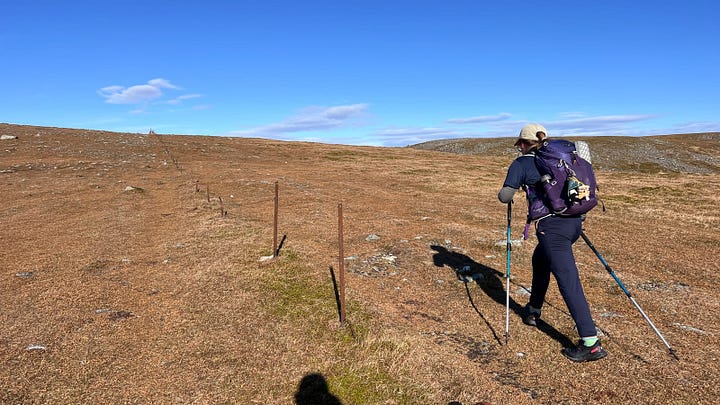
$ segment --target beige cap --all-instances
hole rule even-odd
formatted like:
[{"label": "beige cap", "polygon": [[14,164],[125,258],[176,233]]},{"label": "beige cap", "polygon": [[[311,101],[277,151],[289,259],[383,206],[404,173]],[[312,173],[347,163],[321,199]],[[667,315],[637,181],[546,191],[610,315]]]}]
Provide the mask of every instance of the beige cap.
[{"label": "beige cap", "polygon": [[539,141],[538,132],[542,132],[547,138],[547,132],[545,128],[541,125],[536,123],[531,123],[526,125],[522,128],[520,132],[519,137],[515,144],[516,146],[522,140],[535,141]]}]

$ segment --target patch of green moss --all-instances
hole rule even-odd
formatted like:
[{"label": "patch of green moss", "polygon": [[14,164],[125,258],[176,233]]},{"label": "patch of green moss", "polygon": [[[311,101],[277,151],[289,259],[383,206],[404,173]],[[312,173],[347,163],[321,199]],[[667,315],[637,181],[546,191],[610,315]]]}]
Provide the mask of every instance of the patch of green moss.
[{"label": "patch of green moss", "polygon": [[613,195],[607,195],[603,194],[603,195],[599,197],[606,203],[611,202],[617,202],[629,204],[634,204],[638,202],[638,199],[635,198],[631,196],[625,195],[621,195],[617,194]]},{"label": "patch of green moss", "polygon": [[[292,323],[303,323],[297,327],[311,334],[324,335],[329,333],[328,321],[335,319],[339,324],[339,309],[331,276],[328,270],[326,282],[307,275],[312,273],[305,264],[301,256],[292,250],[283,251],[272,264],[268,265],[268,276],[262,281],[262,285],[265,307],[271,315],[284,321]],[[346,327],[339,329],[338,340],[345,342],[362,341],[367,335],[373,317],[356,301],[346,299],[345,307],[346,319]]]},{"label": "patch of green moss", "polygon": [[678,189],[662,185],[664,186],[648,187],[642,187],[636,190],[638,194],[649,196],[675,196],[680,197],[688,195],[688,191],[685,189]]},{"label": "patch of green moss", "polygon": [[385,370],[377,368],[347,366],[349,367],[340,367],[332,371],[328,379],[328,384],[331,392],[342,398],[343,403],[354,404],[385,403],[388,399],[392,399],[394,404],[417,404],[419,393],[410,393],[405,389],[403,384],[394,379],[392,375]]}]

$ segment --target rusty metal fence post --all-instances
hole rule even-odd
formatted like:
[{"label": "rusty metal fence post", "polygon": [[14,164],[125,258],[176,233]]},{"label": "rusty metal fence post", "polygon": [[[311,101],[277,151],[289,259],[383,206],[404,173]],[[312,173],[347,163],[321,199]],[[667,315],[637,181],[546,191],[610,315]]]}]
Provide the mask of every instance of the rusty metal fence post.
[{"label": "rusty metal fence post", "polygon": [[223,201],[221,197],[219,195],[218,198],[220,206],[220,216],[223,217],[227,215],[227,211],[225,210]]},{"label": "rusty metal fence post", "polygon": [[338,256],[339,284],[340,308],[340,321],[341,325],[345,326],[345,301],[344,258],[343,233],[343,214],[342,203],[338,203],[338,248],[339,252]]},{"label": "rusty metal fence post", "polygon": [[275,183],[274,210],[273,233],[273,256],[277,256],[279,252],[278,251],[278,222],[279,200],[279,186],[277,180]]}]

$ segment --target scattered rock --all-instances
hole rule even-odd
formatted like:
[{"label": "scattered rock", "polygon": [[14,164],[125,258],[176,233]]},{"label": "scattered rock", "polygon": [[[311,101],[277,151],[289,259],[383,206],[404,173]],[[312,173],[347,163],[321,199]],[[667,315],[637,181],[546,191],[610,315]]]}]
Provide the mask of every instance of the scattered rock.
[{"label": "scattered rock", "polygon": [[108,317],[111,321],[118,321],[122,319],[125,319],[130,318],[136,316],[131,312],[123,310],[118,310],[120,311],[110,311],[110,313]]},{"label": "scattered rock", "polygon": [[649,291],[666,291],[670,290],[679,291],[688,291],[690,288],[690,286],[681,282],[665,283],[661,282],[649,281],[644,283],[638,284],[637,288],[642,290]]},{"label": "scattered rock", "polygon": [[461,268],[463,269],[455,270],[458,276],[458,280],[462,282],[466,283],[474,281],[479,284],[485,280],[485,276],[479,272],[473,272],[472,266],[466,265]]},{"label": "scattered rock", "polygon": [[260,262],[264,262],[272,259],[276,256],[273,255],[269,255],[271,256],[261,256],[259,260]]},{"label": "scattered rock", "polygon": [[132,186],[128,186],[122,191],[127,192],[132,192],[143,193],[145,190],[143,188]]},{"label": "scattered rock", "polygon": [[707,334],[707,332],[703,330],[690,326],[678,323],[674,323],[673,325],[679,327],[679,328],[684,330],[701,334]]},{"label": "scattered rock", "polygon": [[25,350],[28,351],[43,351],[47,350],[47,347],[45,345],[37,344],[31,344],[27,346]]},{"label": "scattered rock", "polygon": [[1,135],[0,138],[0,140],[10,140],[17,139],[17,136],[9,135]]},{"label": "scattered rock", "polygon": [[622,317],[622,315],[609,311],[608,311],[601,313],[599,316],[603,318],[607,318]]},{"label": "scattered rock", "polygon": [[31,278],[34,276],[34,272],[19,272],[15,274],[17,277],[24,278]]},{"label": "scattered rock", "polygon": [[395,264],[397,257],[397,256],[390,254],[385,254],[387,255],[382,255],[381,258],[386,261],[391,265],[395,265]]},{"label": "scattered rock", "polygon": [[375,234],[371,234],[366,237],[366,241],[375,241],[380,239],[381,238],[377,235]]},{"label": "scattered rock", "polygon": [[[521,237],[520,239],[510,240],[511,246],[522,246],[523,242],[523,240]],[[507,240],[505,239],[506,240],[502,240],[495,243],[495,246],[506,246],[507,244]]]},{"label": "scattered rock", "polygon": [[531,294],[531,293],[530,289],[527,289],[523,287],[519,287],[521,288],[516,289],[514,293],[517,295],[522,296],[528,296],[528,298]]},{"label": "scattered rock", "polygon": [[344,260],[352,259],[353,262],[349,271],[364,276],[374,277],[385,276],[392,276],[397,274],[397,256],[390,253],[379,253],[359,261],[357,256],[353,256]]}]

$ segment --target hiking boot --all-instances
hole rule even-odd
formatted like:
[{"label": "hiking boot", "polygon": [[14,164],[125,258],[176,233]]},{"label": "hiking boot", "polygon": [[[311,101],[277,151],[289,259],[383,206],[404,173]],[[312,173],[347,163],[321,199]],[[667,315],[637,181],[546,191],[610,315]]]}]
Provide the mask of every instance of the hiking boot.
[{"label": "hiking boot", "polygon": [[575,347],[564,348],[561,353],[574,362],[582,362],[598,360],[607,356],[607,352],[602,347],[599,338],[593,346],[585,346],[582,338]]},{"label": "hiking boot", "polygon": [[528,305],[523,308],[522,317],[523,323],[530,326],[537,327],[537,323],[540,319],[540,315],[542,315],[538,312],[531,312],[531,311]]}]

